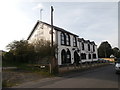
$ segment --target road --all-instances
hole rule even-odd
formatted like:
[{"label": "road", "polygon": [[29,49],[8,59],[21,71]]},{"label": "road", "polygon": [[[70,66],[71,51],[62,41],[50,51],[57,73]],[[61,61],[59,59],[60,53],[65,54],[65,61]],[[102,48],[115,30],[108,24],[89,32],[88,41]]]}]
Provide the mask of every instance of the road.
[{"label": "road", "polygon": [[94,69],[83,71],[75,72],[68,75],[67,73],[67,75],[51,78],[47,78],[39,81],[39,80],[35,82],[32,82],[18,86],[16,87],[19,88],[46,88],[120,88],[120,74],[115,74],[114,65],[109,65],[105,66]]}]

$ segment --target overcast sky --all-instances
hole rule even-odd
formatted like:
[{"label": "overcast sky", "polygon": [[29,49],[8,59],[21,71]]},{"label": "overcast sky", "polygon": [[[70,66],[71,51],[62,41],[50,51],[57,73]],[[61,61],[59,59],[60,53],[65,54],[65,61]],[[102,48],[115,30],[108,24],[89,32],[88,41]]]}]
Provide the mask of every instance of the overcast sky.
[{"label": "overcast sky", "polygon": [[28,0],[24,1],[20,0],[2,0],[0,3],[0,50],[5,50],[6,45],[15,40],[27,39],[27,38],[35,24],[40,18],[40,9],[43,9],[42,14],[42,21],[49,23],[50,23],[50,6],[52,5],[54,8],[54,25],[55,25],[73,33],[78,35],[81,38],[83,38],[87,40],[94,41],[99,46],[101,42],[106,41],[108,41],[112,46],[113,47],[118,47],[118,3],[116,2],[41,2],[37,0],[37,2],[36,2],[33,0]]}]

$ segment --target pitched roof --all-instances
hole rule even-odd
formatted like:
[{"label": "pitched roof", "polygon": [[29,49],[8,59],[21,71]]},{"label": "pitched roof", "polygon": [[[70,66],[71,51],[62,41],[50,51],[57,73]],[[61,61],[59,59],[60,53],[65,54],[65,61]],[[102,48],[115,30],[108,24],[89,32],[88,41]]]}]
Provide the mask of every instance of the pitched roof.
[{"label": "pitched roof", "polygon": [[78,38],[78,40],[79,42],[84,41],[82,42],[89,43],[95,45],[96,45],[94,41],[86,40],[83,38]]},{"label": "pitched roof", "polygon": [[[51,25],[45,22],[39,21],[39,19],[33,28],[30,34],[27,39],[28,41],[34,32],[39,23],[42,23],[47,25],[51,27]],[[60,31],[71,34],[72,35],[79,37],[79,36],[70,32],[56,26],[53,26],[54,29],[58,31]]]},{"label": "pitched roof", "polygon": [[91,44],[96,45],[94,41],[91,41]]},{"label": "pitched roof", "polygon": [[78,40],[79,42],[84,41],[85,41],[84,38],[78,38]]}]

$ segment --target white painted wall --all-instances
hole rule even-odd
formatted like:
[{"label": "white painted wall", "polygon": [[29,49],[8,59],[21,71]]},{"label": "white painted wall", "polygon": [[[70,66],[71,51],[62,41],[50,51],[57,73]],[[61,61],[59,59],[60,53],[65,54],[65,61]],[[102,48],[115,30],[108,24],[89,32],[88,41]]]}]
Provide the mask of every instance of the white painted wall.
[{"label": "white painted wall", "polygon": [[[34,32],[30,38],[29,41],[30,43],[34,43],[39,40],[42,39],[51,41],[51,37],[50,30],[51,32],[51,27],[48,26],[48,25],[40,23],[36,28]],[[53,30],[53,39],[54,43],[56,40],[55,36],[56,32],[57,31]]]},{"label": "white painted wall", "polygon": [[[94,45],[90,44],[90,51],[88,51],[88,43],[84,43],[84,46],[85,50],[82,50],[82,42],[79,42],[80,47],[79,45],[80,53],[86,53],[86,57],[87,59],[81,61],[83,62],[87,62],[85,61],[89,62],[93,60],[94,61],[98,60],[97,47],[95,44],[95,51],[93,53],[93,46]],[[96,54],[96,59],[91,59],[93,58],[92,55],[92,54]],[[89,52],[91,54],[91,58],[90,60],[88,56]]]},{"label": "white painted wall", "polygon": [[[63,49],[67,52],[67,48],[70,50],[71,53],[71,63],[73,63],[74,62],[74,51],[72,50],[72,48],[75,48],[75,47],[73,47],[73,35],[70,35],[70,46],[63,46],[63,45],[61,45],[61,37],[60,37],[61,32],[60,31],[57,31],[58,34],[57,36],[58,37],[58,65],[61,65],[62,62],[61,62],[62,60],[61,60],[61,52]],[[76,47],[76,48],[78,48]]]},{"label": "white painted wall", "polygon": [[[87,56],[86,57],[87,59],[86,60],[82,60],[82,62],[88,61],[92,61],[92,60],[92,59],[89,59],[88,58],[88,54],[91,53],[92,55],[92,53],[93,47],[94,46],[90,45],[90,51],[88,51],[88,43],[84,43],[85,50],[82,50],[82,46],[81,42],[78,42],[78,36],[77,39],[77,46],[78,47],[73,47],[73,35],[70,35],[70,46],[65,46],[61,45],[61,37],[60,36],[61,32],[56,30],[53,30],[54,34],[53,32],[53,40],[58,46],[58,50],[56,56],[56,57],[58,60],[58,65],[61,65],[61,60],[62,62],[61,57],[61,51],[64,49],[66,52],[68,47],[69,51],[70,49],[71,55],[71,63],[75,62],[74,61],[74,53],[75,51],[76,50],[78,49],[81,51],[77,54],[80,55],[82,54],[80,53],[86,53]],[[51,37],[50,30],[51,32],[51,27],[45,24],[41,23],[36,27],[36,28],[34,32],[30,38],[29,41],[31,43],[37,42],[35,41],[42,39],[46,40],[50,40],[51,42]],[[94,53],[96,54],[97,58],[98,58],[97,51],[97,46],[95,46],[95,52]],[[96,59],[93,59],[93,60],[94,61],[98,59]],[[75,48],[75,50],[71,49]],[[91,58],[92,58],[92,56],[91,54]]]}]

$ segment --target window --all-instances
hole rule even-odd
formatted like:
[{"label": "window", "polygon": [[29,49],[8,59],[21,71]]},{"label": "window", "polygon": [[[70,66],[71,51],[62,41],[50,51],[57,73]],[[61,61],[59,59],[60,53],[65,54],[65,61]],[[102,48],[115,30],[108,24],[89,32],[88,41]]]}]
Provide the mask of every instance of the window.
[{"label": "window", "polygon": [[65,45],[65,34],[61,32],[61,45]]},{"label": "window", "polygon": [[90,51],[90,44],[88,44],[88,51]]},{"label": "window", "polygon": [[66,55],[67,53],[66,59],[66,63],[71,63],[71,54],[68,48]]},{"label": "window", "polygon": [[70,38],[69,34],[66,34],[66,45],[70,45]]},{"label": "window", "polygon": [[84,43],[82,43],[82,50],[84,50]]},{"label": "window", "polygon": [[68,48],[67,52],[63,49],[61,52],[61,63],[64,64],[71,63],[71,54]]},{"label": "window", "polygon": [[81,59],[86,59],[86,54],[85,53],[81,53]]},{"label": "window", "polygon": [[96,54],[93,54],[93,59],[96,59]]},{"label": "window", "polygon": [[77,41],[75,35],[73,38],[73,46],[76,47],[77,45]]},{"label": "window", "polygon": [[93,51],[95,51],[95,46],[93,44]]},{"label": "window", "polygon": [[78,54],[76,50],[74,53],[74,64],[75,62],[77,66],[78,65],[80,60],[80,56]]},{"label": "window", "polygon": [[91,59],[91,54],[90,55],[89,53],[88,58]]},{"label": "window", "polygon": [[63,49],[61,53],[61,63],[64,64],[66,63],[66,53],[64,49]]}]

